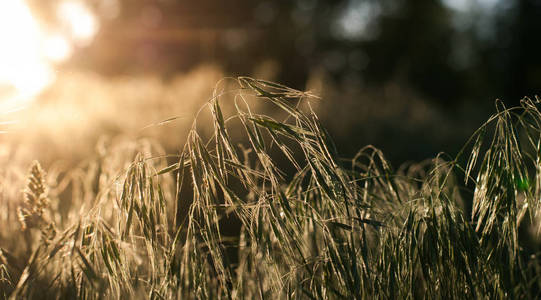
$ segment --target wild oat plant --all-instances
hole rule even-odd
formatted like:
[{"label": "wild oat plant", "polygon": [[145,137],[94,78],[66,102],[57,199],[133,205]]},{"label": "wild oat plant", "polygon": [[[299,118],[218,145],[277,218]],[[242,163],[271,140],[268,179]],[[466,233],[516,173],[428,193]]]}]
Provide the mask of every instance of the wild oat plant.
[{"label": "wild oat plant", "polygon": [[[71,169],[46,172],[36,162],[31,167],[21,199],[2,199],[3,203],[18,201],[20,208],[3,219],[0,254],[0,297],[14,299],[357,299],[447,298],[452,299],[539,298],[541,290],[540,266],[536,246],[541,208],[541,99],[523,99],[521,106],[508,109],[498,102],[497,113],[478,129],[455,158],[442,154],[432,160],[403,166],[395,172],[380,150],[370,146],[364,148],[352,159],[347,160],[340,157],[329,135],[309,105],[318,97],[271,82],[242,77],[227,80],[238,88],[217,89],[200,113],[209,112],[215,129],[210,137],[198,130],[196,117],[185,145],[178,154],[167,155],[156,142],[145,140],[110,140],[99,145],[94,157]],[[263,101],[272,105],[274,118],[250,110],[253,101]],[[219,102],[232,93],[236,111],[225,116]]]}]

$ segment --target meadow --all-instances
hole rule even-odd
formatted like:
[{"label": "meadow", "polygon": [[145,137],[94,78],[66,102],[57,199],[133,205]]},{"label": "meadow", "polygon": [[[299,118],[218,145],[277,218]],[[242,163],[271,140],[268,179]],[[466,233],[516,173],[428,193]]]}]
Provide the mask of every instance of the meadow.
[{"label": "meadow", "polygon": [[[508,108],[496,101],[496,112],[474,132],[455,156],[443,153],[425,161],[405,164],[395,169],[380,150],[370,145],[360,149],[353,158],[343,158],[316,112],[323,99],[312,93],[296,90],[276,83],[245,77],[220,79],[210,97],[200,90],[193,96],[208,99],[202,107],[193,104],[164,120],[119,118],[119,114],[130,115],[130,102],[109,105],[96,121],[64,120],[68,124],[77,124],[76,131],[92,137],[98,126],[105,126],[117,135],[94,138],[98,144],[84,143],[92,138],[74,139],[73,132],[49,132],[72,139],[71,143],[53,144],[60,139],[41,134],[43,130],[14,136],[15,144],[32,145],[33,151],[13,153],[2,147],[0,186],[0,297],[8,299],[272,299],[365,299],[438,298],[461,299],[538,298],[541,291],[540,265],[536,242],[541,224],[541,99],[523,99],[520,106]],[[151,135],[125,134],[121,128],[153,131]],[[166,127],[177,122],[190,122],[182,129]],[[66,154],[63,161],[55,158],[61,153],[79,153],[79,157]],[[131,89],[127,95],[150,98]],[[194,112],[195,118],[185,118],[186,111]],[[28,165],[28,156],[39,159]]]}]

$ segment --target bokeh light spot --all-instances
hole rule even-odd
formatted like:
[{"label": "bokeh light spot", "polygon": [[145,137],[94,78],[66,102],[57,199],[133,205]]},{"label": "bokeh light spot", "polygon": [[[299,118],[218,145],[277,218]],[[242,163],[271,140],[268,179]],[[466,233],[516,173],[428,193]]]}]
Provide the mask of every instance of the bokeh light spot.
[{"label": "bokeh light spot", "polygon": [[76,1],[65,1],[60,4],[58,8],[58,15],[62,22],[67,26],[72,38],[80,45],[84,46],[90,42],[98,30],[98,23],[95,17],[83,3]]}]

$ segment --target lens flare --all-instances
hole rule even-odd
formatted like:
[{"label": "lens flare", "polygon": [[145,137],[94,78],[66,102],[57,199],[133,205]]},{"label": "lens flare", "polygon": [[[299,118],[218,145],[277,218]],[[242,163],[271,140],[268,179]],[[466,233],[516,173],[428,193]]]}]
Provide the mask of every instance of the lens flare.
[{"label": "lens flare", "polygon": [[76,46],[88,46],[98,29],[98,23],[96,18],[86,6],[81,1],[69,0],[60,2],[57,7],[58,17],[63,27],[58,29],[45,26],[35,19],[25,0],[0,1],[0,105],[3,111],[6,106],[18,105],[23,101],[33,100],[40,92],[55,80],[55,65],[70,58]]},{"label": "lens flare", "polygon": [[77,44],[82,45],[89,43],[98,30],[98,24],[94,16],[83,3],[76,1],[63,1],[58,8],[58,15],[60,19],[68,29],[72,38]]},{"label": "lens flare", "polygon": [[40,91],[49,84],[54,79],[54,74],[46,62],[42,58],[40,41],[41,35],[38,24],[33,17],[27,5],[21,0],[11,0],[9,1],[0,1],[0,39],[2,43],[0,50],[0,97],[7,98],[11,100],[31,97]]},{"label": "lens flare", "polygon": [[49,59],[54,62],[60,62],[64,61],[70,57],[72,53],[73,49],[70,43],[67,39],[60,35],[54,35],[45,39],[43,52],[47,59]]}]

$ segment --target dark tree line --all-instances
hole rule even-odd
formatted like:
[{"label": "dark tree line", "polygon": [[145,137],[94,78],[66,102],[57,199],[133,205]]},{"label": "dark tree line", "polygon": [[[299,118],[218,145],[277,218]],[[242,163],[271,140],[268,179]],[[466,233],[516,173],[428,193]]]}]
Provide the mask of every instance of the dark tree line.
[{"label": "dark tree line", "polygon": [[[364,86],[378,87],[394,80],[408,85],[425,97],[447,107],[461,101],[473,100],[491,102],[497,97],[516,103],[521,97],[538,93],[541,86],[541,57],[538,53],[541,43],[541,0],[517,0],[471,1],[476,4],[461,10],[451,8],[442,0],[342,0],[330,1],[316,0],[272,1],[267,0],[197,1],[153,0],[132,1],[125,0],[87,0],[88,4],[100,18],[100,31],[93,44],[79,52],[72,63],[91,67],[106,74],[138,72],[158,72],[166,75],[185,70],[204,62],[218,63],[232,74],[249,74],[260,61],[272,60],[279,64],[278,80],[302,88],[310,72],[316,69],[324,69],[337,83],[349,77],[359,78]],[[29,0],[48,21],[54,22],[53,1]],[[365,24],[357,29],[367,31],[363,34],[344,36],[337,29],[337,23]],[[114,9],[115,15],[107,14]]]}]

